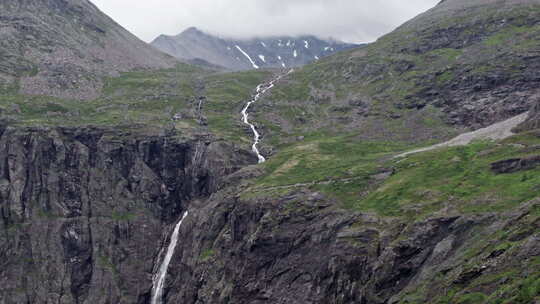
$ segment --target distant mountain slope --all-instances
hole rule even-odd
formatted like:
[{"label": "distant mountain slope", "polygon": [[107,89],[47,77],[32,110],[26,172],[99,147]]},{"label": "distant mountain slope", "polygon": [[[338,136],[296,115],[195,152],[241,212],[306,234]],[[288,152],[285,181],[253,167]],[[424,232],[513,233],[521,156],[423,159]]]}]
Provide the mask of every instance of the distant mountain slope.
[{"label": "distant mountain slope", "polygon": [[[479,129],[524,113],[540,101],[540,0],[509,0],[505,1],[487,0],[444,0],[432,9],[418,16],[387,35],[363,48],[344,51],[298,69],[272,91],[272,95],[254,107],[268,106],[258,111],[263,114],[254,121],[270,120],[266,125],[279,125],[282,133],[267,129],[265,136],[275,133],[275,139],[284,139],[287,132],[297,136],[299,127],[311,131],[314,125],[321,129],[363,130],[362,137],[419,141],[452,138],[456,129]],[[291,115],[294,106],[299,114]]]},{"label": "distant mountain slope", "polygon": [[210,63],[234,70],[245,70],[269,67],[278,68],[292,67],[306,64],[339,51],[357,46],[336,41],[322,40],[313,36],[289,37],[258,38],[249,40],[237,40],[220,38],[203,32],[195,28],[190,28],[176,36],[161,35],[150,44],[165,52],[180,59],[188,60],[201,59]]},{"label": "distant mountain slope", "polygon": [[174,65],[176,60],[154,49],[131,34],[103,13],[87,0],[0,0],[0,81],[7,83],[17,80],[21,92],[30,94],[47,95],[70,98],[85,99],[96,97],[101,87],[101,77],[138,68],[162,68]]}]

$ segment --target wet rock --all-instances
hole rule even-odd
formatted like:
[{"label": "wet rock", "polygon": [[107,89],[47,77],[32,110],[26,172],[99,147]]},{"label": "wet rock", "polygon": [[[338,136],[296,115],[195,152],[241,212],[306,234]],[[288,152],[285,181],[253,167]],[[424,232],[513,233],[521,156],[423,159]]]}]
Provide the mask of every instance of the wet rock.
[{"label": "wet rock", "polygon": [[479,267],[475,267],[472,269],[462,272],[459,276],[453,283],[459,285],[464,285],[470,282],[481,275],[487,268],[487,266],[477,266]]},{"label": "wet rock", "polygon": [[[167,237],[167,227],[176,221],[178,216],[194,199],[207,197],[221,187],[225,176],[258,160],[248,151],[238,150],[234,146],[205,136],[183,139],[176,134],[146,134],[140,130],[122,132],[114,129],[89,127],[73,128],[16,128],[1,126],[0,131],[0,224],[2,235],[0,241],[0,299],[14,299],[15,303],[136,303],[149,289],[155,259],[163,245],[162,237]],[[23,295],[27,300],[18,300]]]},{"label": "wet rock", "polygon": [[499,161],[491,164],[491,170],[498,174],[504,174],[511,173],[533,169],[539,165],[540,165],[540,156],[530,156],[530,157],[510,159]]}]

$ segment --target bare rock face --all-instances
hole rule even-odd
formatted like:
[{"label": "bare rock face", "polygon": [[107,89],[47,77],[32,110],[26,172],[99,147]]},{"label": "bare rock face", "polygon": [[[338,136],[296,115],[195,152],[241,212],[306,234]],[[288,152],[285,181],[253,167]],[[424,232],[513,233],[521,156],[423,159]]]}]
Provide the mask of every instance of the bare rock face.
[{"label": "bare rock face", "polygon": [[[194,212],[184,224],[176,253],[171,264],[165,295],[165,303],[246,303],[364,303],[368,304],[406,303],[407,294],[422,289],[430,300],[422,303],[437,303],[435,298],[445,296],[444,288],[462,286],[483,275],[487,276],[513,264],[514,258],[507,249],[487,250],[473,261],[481,263],[473,269],[465,268],[464,253],[476,245],[474,235],[487,235],[495,229],[514,229],[538,205],[538,201],[525,204],[518,212],[498,216],[456,215],[436,216],[407,223],[366,214],[353,213],[333,208],[335,202],[317,193],[301,190],[286,197],[271,199],[242,199],[229,189],[214,194],[204,207]],[[540,243],[535,233],[539,223],[535,223],[531,229],[519,237],[525,241],[519,250],[530,252],[540,249]],[[445,276],[451,287],[434,284],[432,279],[437,276]],[[483,285],[484,290],[496,290],[498,282]]]},{"label": "bare rock face", "polygon": [[534,168],[540,165],[540,156],[529,156],[531,157],[511,159],[496,162],[490,165],[493,172],[500,174],[507,173],[512,173],[520,171],[529,170]]},{"label": "bare rock face", "polygon": [[534,106],[530,112],[528,119],[518,127],[516,131],[528,131],[533,130],[540,129],[540,94],[539,94],[534,102]]},{"label": "bare rock face", "polygon": [[[399,303],[410,292],[423,288],[427,296],[441,296],[443,288],[465,285],[481,276],[496,273],[513,265],[516,253],[531,258],[540,254],[539,222],[533,215],[539,207],[540,201],[524,202],[521,207],[506,214],[471,215],[455,213],[408,221],[339,209],[336,200],[303,188],[286,195],[257,198],[243,197],[244,180],[265,174],[257,167],[248,167],[258,160],[250,153],[209,137],[181,138],[178,134],[148,135],[136,132],[91,128],[16,128],[3,126],[0,130],[0,296],[4,303],[149,303],[155,266],[160,264],[159,257],[179,216],[189,208],[190,213],[180,230],[179,241],[168,272],[163,303],[363,303],[370,304]],[[479,250],[479,257],[469,256],[477,265],[472,268],[465,267],[464,257],[476,244],[476,237],[486,237],[501,230],[516,244],[512,252],[506,247]],[[433,276],[447,276],[450,287],[431,284]],[[483,285],[484,290],[496,290],[498,282]]]},{"label": "bare rock face", "polygon": [[183,139],[174,134],[158,136],[139,135],[110,129],[21,129],[1,127],[0,132],[0,265],[0,297],[2,303],[138,303],[151,288],[151,278],[156,258],[168,233],[168,224],[173,223],[193,199],[207,196],[217,190],[223,177],[257,160],[251,154],[210,138]]},{"label": "bare rock face", "polygon": [[97,97],[102,86],[101,78],[137,68],[163,68],[173,66],[176,61],[171,57],[159,52],[137,38],[101,12],[87,0],[23,0],[19,1],[4,0],[0,2],[0,52],[2,59],[0,66],[0,80],[9,81],[20,77],[20,91],[25,94],[48,95],[66,98],[89,99]]}]

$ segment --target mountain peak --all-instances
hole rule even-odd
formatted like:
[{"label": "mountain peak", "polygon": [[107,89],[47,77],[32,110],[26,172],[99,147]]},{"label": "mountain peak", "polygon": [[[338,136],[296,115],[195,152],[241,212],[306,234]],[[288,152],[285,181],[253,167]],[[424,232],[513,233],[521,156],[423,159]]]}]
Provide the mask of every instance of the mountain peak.
[{"label": "mountain peak", "polygon": [[190,27],[174,37],[162,36],[152,42],[153,46],[166,53],[183,60],[202,60],[206,62],[233,70],[245,70],[263,68],[286,68],[303,65],[320,59],[331,54],[357,45],[343,43],[333,39],[324,40],[311,35],[304,35],[297,37],[288,36],[272,37],[260,37],[248,39],[223,38],[206,33],[195,27]]},{"label": "mountain peak", "polygon": [[197,35],[203,34],[205,33],[198,28],[193,26],[194,27],[190,27],[183,31],[180,35],[188,35],[186,34]]}]

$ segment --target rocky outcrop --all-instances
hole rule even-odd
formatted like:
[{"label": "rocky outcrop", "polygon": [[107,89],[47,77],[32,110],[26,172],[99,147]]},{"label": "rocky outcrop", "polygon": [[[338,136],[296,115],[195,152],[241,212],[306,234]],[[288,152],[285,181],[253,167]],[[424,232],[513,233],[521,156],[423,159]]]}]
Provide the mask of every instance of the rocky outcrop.
[{"label": "rocky outcrop", "polygon": [[533,169],[540,165],[540,156],[532,156],[524,158],[520,158],[510,159],[499,161],[491,164],[491,170],[499,174],[512,173],[527,170]]},{"label": "rocky outcrop", "polygon": [[0,264],[0,303],[138,303],[151,288],[151,277],[156,258],[168,233],[167,229],[194,199],[208,196],[219,188],[224,176],[246,165],[257,161],[256,157],[229,144],[204,136],[183,138],[177,134],[146,135],[140,130],[131,131],[91,128],[26,128],[2,127],[0,134]]},{"label": "rocky outcrop", "polygon": [[517,131],[521,131],[521,132],[525,131],[536,130],[540,129],[540,96],[538,96],[538,97],[535,101],[534,105],[527,120],[519,126],[516,130]]},{"label": "rocky outcrop", "polygon": [[[496,229],[511,229],[504,225],[515,225],[539,203],[527,203],[519,212],[498,216],[453,215],[433,217],[408,223],[372,215],[336,210],[333,201],[318,193],[300,190],[280,199],[243,199],[226,190],[214,195],[203,208],[195,212],[185,224],[178,249],[171,266],[166,292],[166,303],[383,303],[397,303],[406,298],[407,294],[429,284],[424,290],[429,299],[422,303],[435,303],[435,296],[443,296],[442,286],[431,280],[437,276],[445,277],[451,286],[461,286],[484,274],[489,274],[510,264],[513,258],[504,251],[496,254],[488,250],[478,258],[480,265],[477,271],[466,269],[463,254],[476,246],[473,235],[491,233]],[[540,249],[540,243],[534,236],[534,229],[521,236],[531,242],[530,246]],[[494,284],[485,289],[498,288]],[[521,250],[528,250],[524,244]]]},{"label": "rocky outcrop", "polygon": [[[473,281],[510,267],[528,267],[525,262],[520,266],[512,265],[516,253],[531,259],[540,253],[539,223],[537,215],[539,200],[526,203],[509,213],[475,215],[455,212],[410,220],[384,217],[340,209],[336,201],[319,193],[300,188],[286,195],[256,196],[245,191],[246,180],[264,174],[258,167],[245,167],[257,161],[254,155],[207,136],[184,138],[175,133],[150,136],[137,131],[90,128],[26,128],[2,127],[0,131],[0,219],[2,227],[0,241],[0,303],[149,303],[153,275],[159,262],[159,257],[180,214],[189,209],[190,213],[181,228],[177,248],[170,265],[165,290],[165,303],[364,303],[368,304],[399,303],[412,292],[422,290],[424,297],[434,299],[453,286],[469,286]],[[479,248],[472,256],[469,251],[479,246],[476,236],[488,238],[502,231],[515,249],[503,246]],[[482,286],[484,291],[497,290],[498,282]],[[438,282],[443,276],[447,285]]]},{"label": "rocky outcrop", "polygon": [[[409,41],[402,40],[397,43],[393,53],[427,58],[441,56],[446,58],[441,66],[423,67],[425,75],[408,79],[415,82],[417,87],[416,92],[408,93],[398,107],[421,109],[429,104],[444,110],[446,123],[458,126],[466,125],[476,128],[483,127],[530,110],[538,102],[540,94],[538,87],[540,80],[540,55],[537,50],[526,44],[536,41],[535,32],[538,25],[538,2],[529,0],[510,1],[478,0],[474,1],[454,0],[447,0],[403,25],[390,35],[401,37],[415,33],[416,38]],[[418,69],[418,63],[411,62],[404,74]]]}]

